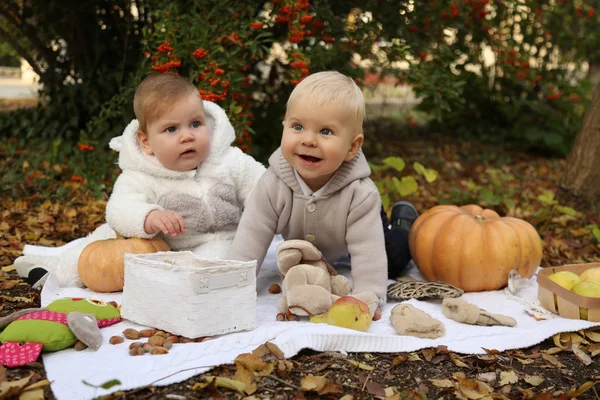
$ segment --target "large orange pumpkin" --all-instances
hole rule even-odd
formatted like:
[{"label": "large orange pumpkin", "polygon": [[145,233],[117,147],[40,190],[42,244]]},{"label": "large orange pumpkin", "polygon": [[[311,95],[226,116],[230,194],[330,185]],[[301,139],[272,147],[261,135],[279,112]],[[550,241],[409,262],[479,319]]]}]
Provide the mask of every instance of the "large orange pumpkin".
[{"label": "large orange pumpkin", "polygon": [[542,256],[542,245],[540,237],[534,227],[521,219],[509,217],[501,217],[494,211],[475,205],[470,205],[459,207],[451,205],[441,205],[432,208],[417,218],[409,233],[409,245],[413,259],[422,275],[428,280],[440,280],[451,284],[468,292],[482,291],[499,289],[507,284],[510,270],[516,269],[522,277],[531,277],[540,264]]},{"label": "large orange pumpkin", "polygon": [[78,273],[83,283],[89,288],[97,292],[114,292],[123,290],[124,280],[124,257],[125,253],[141,254],[163,251],[169,251],[168,245],[161,239],[157,237],[151,239],[125,238],[117,233],[117,238],[95,241],[86,246],[82,252],[78,260]]}]

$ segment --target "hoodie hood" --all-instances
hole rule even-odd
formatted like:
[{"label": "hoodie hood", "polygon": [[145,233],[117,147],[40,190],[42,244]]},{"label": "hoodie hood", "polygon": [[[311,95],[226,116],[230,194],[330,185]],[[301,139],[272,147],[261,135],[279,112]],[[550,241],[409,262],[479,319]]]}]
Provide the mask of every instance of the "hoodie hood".
[{"label": "hoodie hood", "polygon": [[[369,177],[371,173],[368,163],[361,149],[350,161],[344,161],[324,188],[322,196],[325,197],[334,193],[352,183],[353,181]],[[303,194],[302,190],[297,180],[293,169],[282,154],[280,147],[269,157],[269,164],[274,173],[296,193]]]},{"label": "hoodie hood", "polygon": [[208,129],[211,140],[209,154],[196,170],[183,172],[166,169],[154,156],[144,153],[137,139],[137,132],[139,128],[139,123],[136,118],[128,124],[122,135],[114,138],[109,143],[109,147],[119,153],[118,165],[123,170],[133,170],[159,177],[175,179],[183,179],[193,176],[206,165],[220,164],[220,158],[227,150],[235,139],[235,132],[224,110],[215,103],[204,100],[203,105]]}]

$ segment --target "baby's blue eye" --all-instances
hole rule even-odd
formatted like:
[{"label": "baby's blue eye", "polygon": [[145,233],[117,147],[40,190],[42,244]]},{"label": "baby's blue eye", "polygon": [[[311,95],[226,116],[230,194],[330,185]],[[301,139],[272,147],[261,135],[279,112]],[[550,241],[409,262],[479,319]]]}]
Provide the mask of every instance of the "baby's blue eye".
[{"label": "baby's blue eye", "polygon": [[176,131],[176,127],[174,126],[170,126],[166,128],[166,131],[170,133],[172,133]]},{"label": "baby's blue eye", "polygon": [[330,129],[326,128],[325,128],[320,131],[320,134],[325,135],[325,136],[333,134],[333,133]]},{"label": "baby's blue eye", "polygon": [[291,127],[295,130],[298,131],[302,131],[303,129],[302,125],[298,124],[295,124]]},{"label": "baby's blue eye", "polygon": [[194,121],[193,123],[192,121],[191,127],[195,129],[201,126],[201,123],[198,121]]}]

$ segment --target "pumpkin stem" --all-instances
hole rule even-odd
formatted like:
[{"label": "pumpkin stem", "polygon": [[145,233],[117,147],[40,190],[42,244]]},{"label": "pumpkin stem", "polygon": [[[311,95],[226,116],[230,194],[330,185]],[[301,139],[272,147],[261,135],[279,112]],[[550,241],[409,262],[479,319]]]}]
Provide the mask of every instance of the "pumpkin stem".
[{"label": "pumpkin stem", "polygon": [[474,215],[474,217],[477,221],[481,222],[486,221],[486,218],[481,215]]}]

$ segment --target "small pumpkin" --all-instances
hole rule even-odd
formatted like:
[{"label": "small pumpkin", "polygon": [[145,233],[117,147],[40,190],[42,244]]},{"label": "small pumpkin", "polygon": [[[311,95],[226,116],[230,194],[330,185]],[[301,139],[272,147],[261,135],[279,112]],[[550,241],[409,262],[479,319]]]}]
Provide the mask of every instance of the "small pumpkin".
[{"label": "small pumpkin", "polygon": [[96,241],[91,243],[84,248],[78,260],[78,273],[83,283],[89,288],[97,292],[114,292],[123,290],[124,280],[124,257],[125,253],[141,254],[163,251],[169,251],[168,245],[161,239],[157,237],[152,239],[126,238],[117,233],[117,238]]},{"label": "small pumpkin", "polygon": [[499,289],[507,284],[509,272],[515,268],[522,277],[531,278],[542,260],[542,242],[535,228],[524,220],[511,217],[500,217],[495,211],[475,205],[470,205],[459,207],[452,205],[440,205],[432,208],[417,218],[409,233],[409,245],[412,257],[422,275],[428,280],[440,280],[460,288],[467,292],[473,292]]}]

